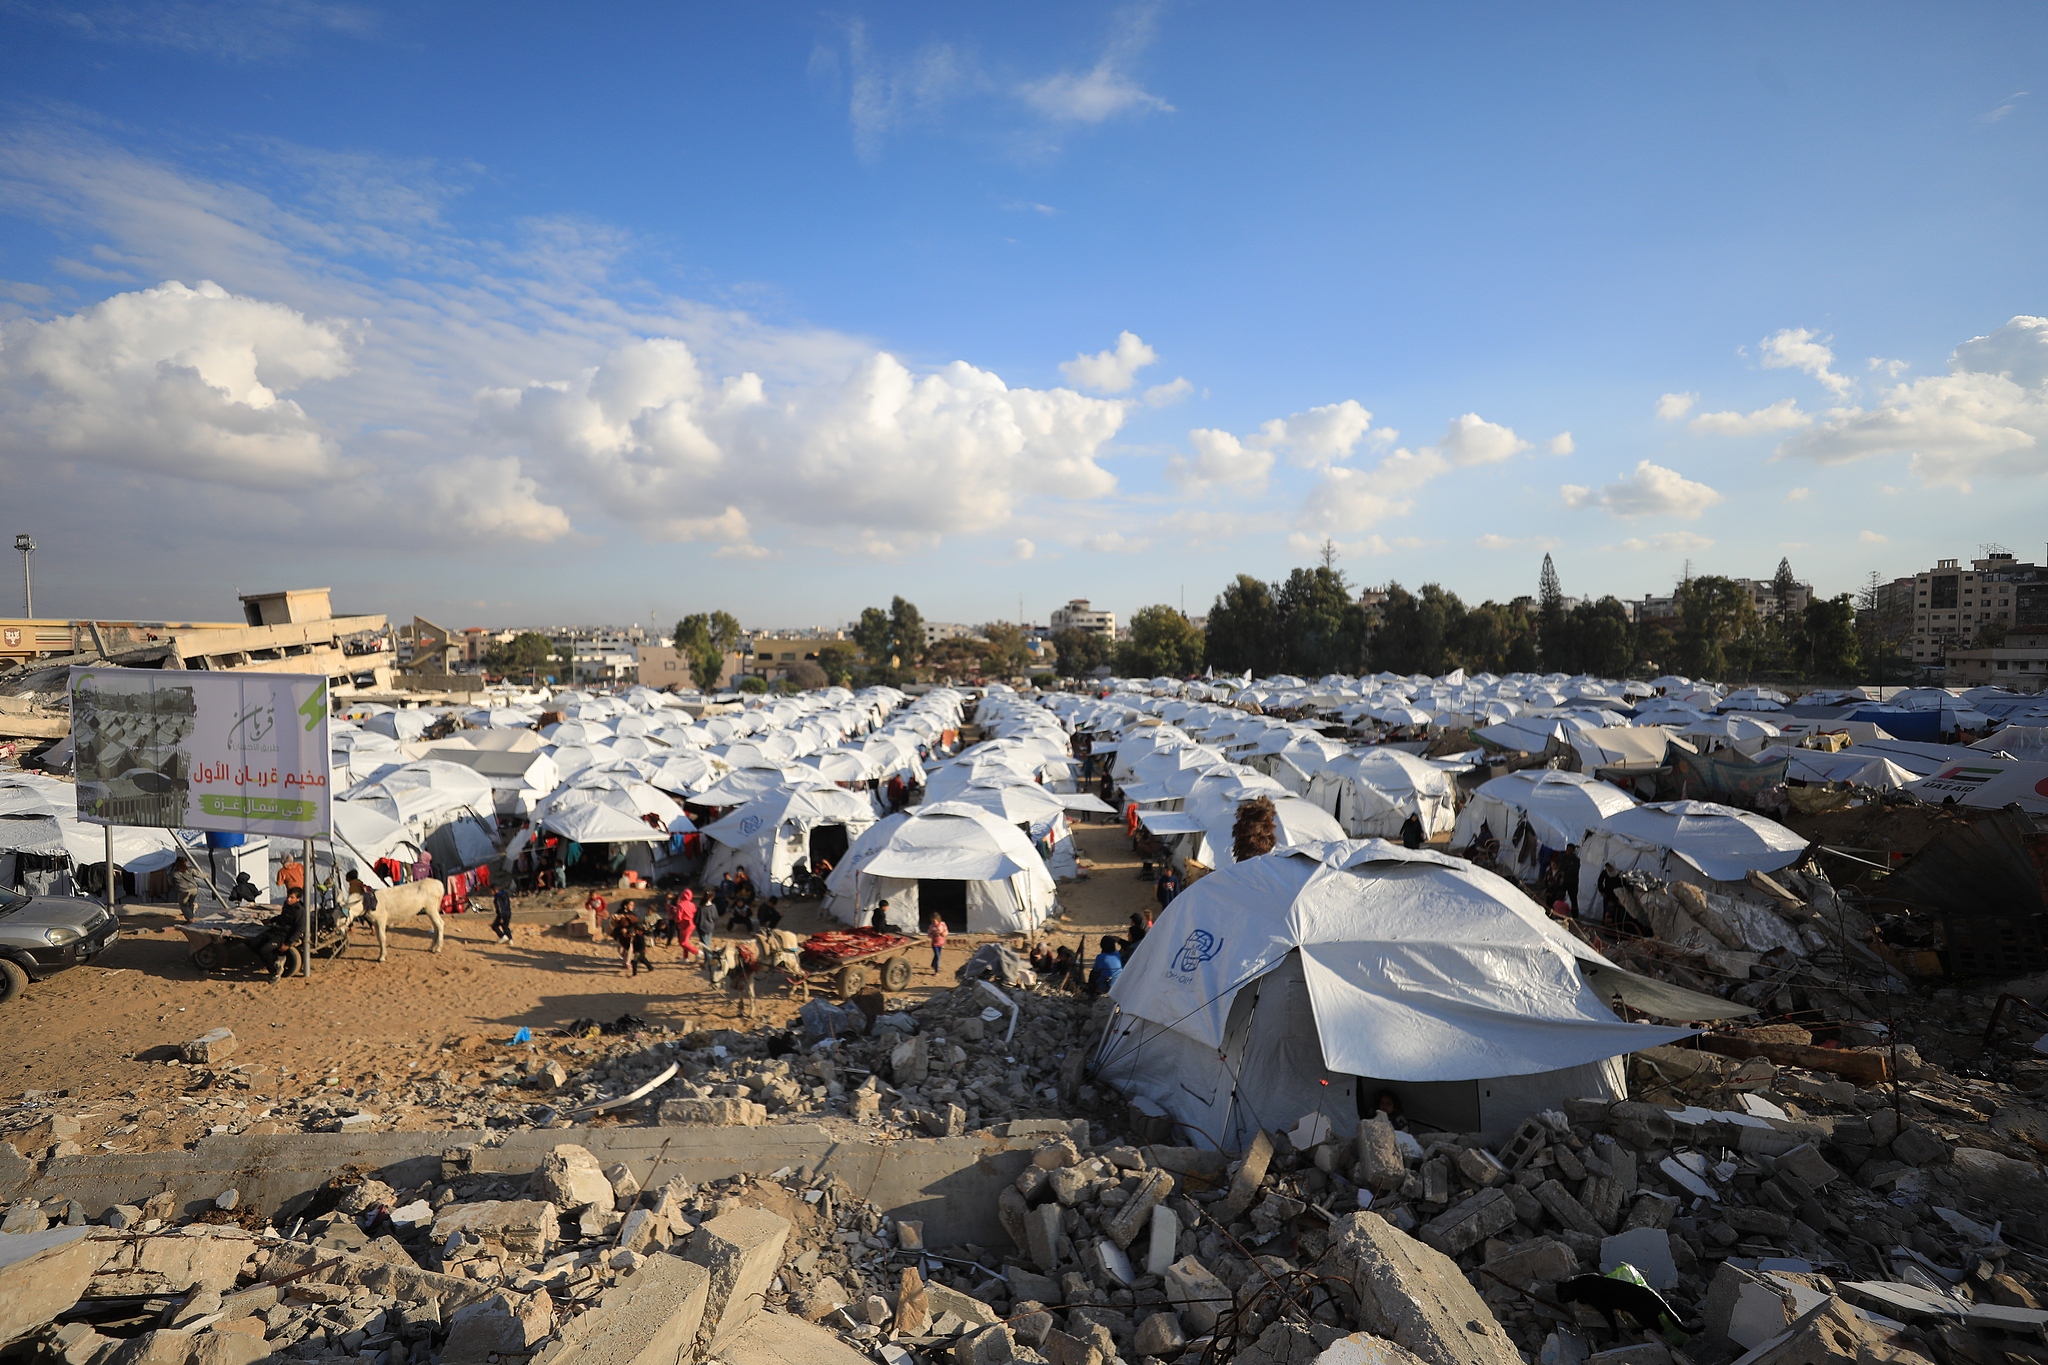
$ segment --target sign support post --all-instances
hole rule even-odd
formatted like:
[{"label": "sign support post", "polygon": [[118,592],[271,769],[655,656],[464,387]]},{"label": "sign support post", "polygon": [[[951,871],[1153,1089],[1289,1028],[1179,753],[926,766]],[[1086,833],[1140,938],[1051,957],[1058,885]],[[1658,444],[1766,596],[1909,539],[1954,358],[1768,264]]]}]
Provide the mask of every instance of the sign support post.
[{"label": "sign support post", "polygon": [[314,844],[311,838],[303,840],[302,909],[302,978],[310,978],[310,964],[313,941],[313,893],[316,883],[314,864]]},{"label": "sign support post", "polygon": [[106,883],[105,893],[107,910],[110,915],[116,914],[115,875],[113,848],[113,825],[103,825],[104,839]]}]

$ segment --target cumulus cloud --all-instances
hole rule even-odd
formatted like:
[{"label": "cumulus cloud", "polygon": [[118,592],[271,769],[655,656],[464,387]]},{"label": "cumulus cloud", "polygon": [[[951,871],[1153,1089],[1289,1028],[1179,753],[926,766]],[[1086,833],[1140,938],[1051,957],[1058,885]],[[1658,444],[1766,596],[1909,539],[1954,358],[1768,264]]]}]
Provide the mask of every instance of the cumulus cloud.
[{"label": "cumulus cloud", "polygon": [[1193,386],[1185,377],[1178,377],[1172,381],[1148,388],[1143,395],[1144,402],[1149,406],[1156,408],[1170,406],[1179,402],[1192,392]]},{"label": "cumulus cloud", "polygon": [[1127,537],[1117,530],[1084,536],[1079,542],[1081,548],[1098,553],[1138,553],[1149,547],[1151,542],[1148,538]]},{"label": "cumulus cloud", "polygon": [[[817,527],[858,527],[877,535],[868,553],[899,554],[920,535],[984,532],[1002,526],[1022,497],[1098,498],[1113,492],[1116,482],[1095,460],[1125,419],[1125,406],[1065,390],[1011,389],[996,375],[960,361],[920,375],[886,352],[872,353],[834,383],[771,386],[753,371],[709,379],[686,342],[655,337],[623,346],[577,377],[488,390],[482,396],[485,430],[519,443],[542,465],[574,481],[614,516],[660,538],[744,540],[753,521],[766,519]],[[699,510],[707,506],[727,509],[709,520]]]},{"label": "cumulus cloud", "polygon": [[1528,444],[1511,429],[1469,413],[1452,420],[1438,444],[1417,449],[1395,448],[1369,471],[1338,464],[1327,467],[1309,493],[1295,523],[1300,530],[1329,535],[1359,531],[1389,516],[1406,515],[1414,506],[1413,499],[1393,495],[1412,493],[1436,478],[1462,467],[1478,467],[1498,463],[1528,448]]},{"label": "cumulus cloud", "polygon": [[311,320],[292,308],[231,293],[208,280],[192,287],[173,281],[151,289],[115,295],[78,313],[42,321],[18,319],[0,333],[0,448],[17,459],[80,459],[128,469],[259,488],[284,489],[334,477],[344,465],[331,432],[284,393],[344,375],[351,369],[349,328],[341,324]]},{"label": "cumulus cloud", "polygon": [[1786,495],[1787,501],[1802,501],[1808,498],[1810,494],[1810,489],[1803,486],[1791,488]]},{"label": "cumulus cloud", "polygon": [[1478,548],[1496,551],[1513,549],[1517,550],[1532,549],[1547,551],[1558,548],[1562,542],[1551,537],[1509,537],[1494,533],[1487,533],[1475,538],[1473,544]]},{"label": "cumulus cloud", "polygon": [[1217,429],[1200,429],[1189,432],[1195,456],[1172,458],[1167,471],[1176,484],[1190,491],[1217,484],[1263,483],[1278,454],[1299,468],[1323,469],[1349,458],[1363,440],[1389,438],[1393,433],[1371,429],[1372,413],[1357,402],[1349,399],[1264,422],[1255,433],[1242,437]]},{"label": "cumulus cloud", "polygon": [[1077,387],[1103,393],[1124,393],[1133,386],[1137,371],[1153,364],[1157,358],[1155,350],[1132,332],[1125,330],[1119,334],[1114,348],[1093,354],[1081,354],[1059,366],[1062,376]]},{"label": "cumulus cloud", "polygon": [[1571,432],[1567,431],[1559,434],[1548,441],[1545,447],[1548,452],[1554,455],[1563,456],[1573,454],[1576,448]]},{"label": "cumulus cloud", "polygon": [[1809,330],[1786,328],[1760,342],[1760,364],[1767,369],[1794,369],[1811,375],[1837,397],[1845,395],[1853,386],[1853,380],[1833,371],[1834,354],[1827,342],[1832,339],[1821,337]]},{"label": "cumulus cloud", "polygon": [[1889,542],[1889,537],[1881,533],[1867,529],[1859,532],[1858,538],[1860,542],[1868,544],[1884,544]]},{"label": "cumulus cloud", "polygon": [[1012,542],[1011,558],[1020,561],[1025,561],[1034,558],[1036,553],[1036,547],[1033,541],[1027,538],[1018,538]]},{"label": "cumulus cloud", "polygon": [[1723,501],[1723,496],[1709,486],[1686,479],[1675,471],[1644,459],[1633,472],[1597,489],[1565,484],[1560,491],[1567,506],[1574,508],[1599,507],[1619,518],[1629,519],[1646,516],[1675,516],[1685,519],[1697,519],[1705,510]]},{"label": "cumulus cloud", "polygon": [[1681,419],[1698,402],[1699,394],[1692,392],[1680,392],[1678,393],[1666,393],[1660,396],[1656,404],[1656,416],[1668,421]]},{"label": "cumulus cloud", "polygon": [[2048,471],[2043,442],[2048,436],[2048,318],[2020,315],[1990,333],[1964,342],[1951,355],[1948,374],[1931,376],[1893,386],[1866,409],[1852,405],[1832,411],[1817,426],[1780,444],[1778,454],[1837,464],[1876,455],[1909,454],[1913,473],[1924,483],[1967,487],[1974,476],[2037,476]]},{"label": "cumulus cloud", "polygon": [[1703,413],[1693,418],[1688,425],[1693,430],[1701,433],[1741,437],[1802,428],[1811,424],[1814,418],[1798,409],[1796,400],[1788,398],[1748,413],[1729,411]]},{"label": "cumulus cloud", "polygon": [[566,512],[541,500],[537,481],[524,475],[518,459],[471,456],[421,470],[417,481],[438,523],[479,539],[548,542],[570,534],[572,527]]}]

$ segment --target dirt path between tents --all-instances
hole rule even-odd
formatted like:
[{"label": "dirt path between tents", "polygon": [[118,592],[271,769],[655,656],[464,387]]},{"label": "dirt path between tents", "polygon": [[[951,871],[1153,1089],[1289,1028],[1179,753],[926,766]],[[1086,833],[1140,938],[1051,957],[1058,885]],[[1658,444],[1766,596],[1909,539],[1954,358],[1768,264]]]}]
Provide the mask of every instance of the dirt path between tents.
[{"label": "dirt path between tents", "polygon": [[[239,1041],[233,1060],[250,1068],[249,1114],[324,1086],[388,1087],[447,1065],[443,1045],[465,1039],[504,1041],[522,1025],[541,1035],[579,1020],[610,1021],[629,1013],[674,1029],[780,1026],[798,1005],[771,974],[751,1020],[741,1018],[737,997],[708,983],[701,970],[681,965],[678,949],[653,946],[654,972],[624,978],[611,946],[575,936],[581,928],[517,922],[510,947],[492,941],[487,914],[450,917],[445,951],[431,955],[425,920],[393,930],[389,958],[380,964],[365,932],[337,962],[316,961],[312,977],[271,984],[250,966],[204,974],[193,966],[173,908],[124,906],[124,936],[102,959],[33,985],[22,999],[0,1009],[10,1045],[0,1064],[0,1117],[31,1092],[66,1092],[62,1111],[84,1119],[83,1148],[134,1151],[182,1147],[207,1131],[220,1116],[181,1112],[191,1072],[163,1064],[178,1044],[215,1028],[230,1027]],[[1125,925],[1132,911],[1152,907],[1152,894],[1119,824],[1076,827],[1085,880],[1060,884],[1060,900],[1067,913],[1052,936],[1068,944]],[[952,936],[943,977],[931,976],[927,948],[910,950],[918,970],[906,995],[917,998],[953,984],[951,972],[988,934]],[[582,904],[581,890],[515,901],[515,921]],[[828,926],[815,905],[792,906],[784,926],[802,934]]]}]

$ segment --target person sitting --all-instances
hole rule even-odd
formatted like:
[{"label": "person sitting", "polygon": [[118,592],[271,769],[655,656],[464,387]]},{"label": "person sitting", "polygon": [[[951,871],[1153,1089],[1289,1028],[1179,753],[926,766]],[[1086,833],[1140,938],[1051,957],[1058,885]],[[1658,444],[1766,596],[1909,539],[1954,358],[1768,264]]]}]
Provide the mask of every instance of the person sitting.
[{"label": "person sitting", "polygon": [[1398,1097],[1392,1089],[1381,1089],[1377,1094],[1374,1101],[1374,1115],[1386,1118],[1396,1129],[1406,1130],[1407,1126]]},{"label": "person sitting", "polygon": [[1089,975],[1088,990],[1091,995],[1102,995],[1108,992],[1123,969],[1124,961],[1119,950],[1119,941],[1114,935],[1103,935],[1099,941],[1099,949]]},{"label": "person sitting", "polygon": [[232,903],[257,903],[260,895],[248,872],[238,872],[235,881],[226,898]]},{"label": "person sitting", "polygon": [[819,858],[814,867],[808,884],[807,895],[821,900],[827,893],[827,880],[835,866],[829,858]]},{"label": "person sitting", "polygon": [[779,928],[783,918],[779,905],[779,898],[770,897],[760,905],[756,917],[762,929],[771,931]]},{"label": "person sitting", "polygon": [[290,888],[282,908],[267,921],[263,931],[254,944],[255,955],[265,965],[273,982],[279,981],[292,964],[291,947],[303,940],[305,902],[300,888]]},{"label": "person sitting", "polygon": [[871,918],[870,927],[876,931],[885,932],[889,931],[888,918],[889,902],[885,899],[878,902],[873,911]]}]

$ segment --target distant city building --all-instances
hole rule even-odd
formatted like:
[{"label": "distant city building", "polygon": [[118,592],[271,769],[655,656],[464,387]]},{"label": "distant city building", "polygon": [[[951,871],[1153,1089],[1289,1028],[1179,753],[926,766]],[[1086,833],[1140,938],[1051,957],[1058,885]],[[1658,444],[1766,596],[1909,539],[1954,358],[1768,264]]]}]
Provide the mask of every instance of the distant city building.
[{"label": "distant city building", "polygon": [[1950,687],[1996,686],[2018,693],[2037,694],[2048,688],[2048,627],[2015,628],[2008,631],[2003,645],[1981,649],[1953,649],[1947,653],[1943,682]]},{"label": "distant city building", "polygon": [[1071,629],[1093,633],[1115,639],[1118,634],[1116,615],[1113,611],[1098,611],[1093,609],[1088,599],[1073,599],[1063,606],[1054,609],[1050,617],[1051,628],[1054,634]]},{"label": "distant city building", "polygon": [[2048,571],[2037,565],[2019,563],[2010,552],[1994,552],[1964,567],[1955,559],[1940,559],[1935,567],[1913,576],[1910,652],[1914,662],[1927,670],[1942,667],[1954,651],[1970,648],[1988,627],[2048,626]]},{"label": "distant city building", "polygon": [[[1781,608],[1774,580],[1767,579],[1737,578],[1733,581],[1748,591],[1758,617],[1776,616]],[[1795,581],[1783,605],[1784,611],[1790,615],[1802,615],[1811,599],[1813,591],[1810,584]]]},{"label": "distant city building", "polygon": [[980,627],[957,623],[927,621],[923,623],[926,647],[930,648],[942,641],[955,639],[980,640],[985,638]]}]

